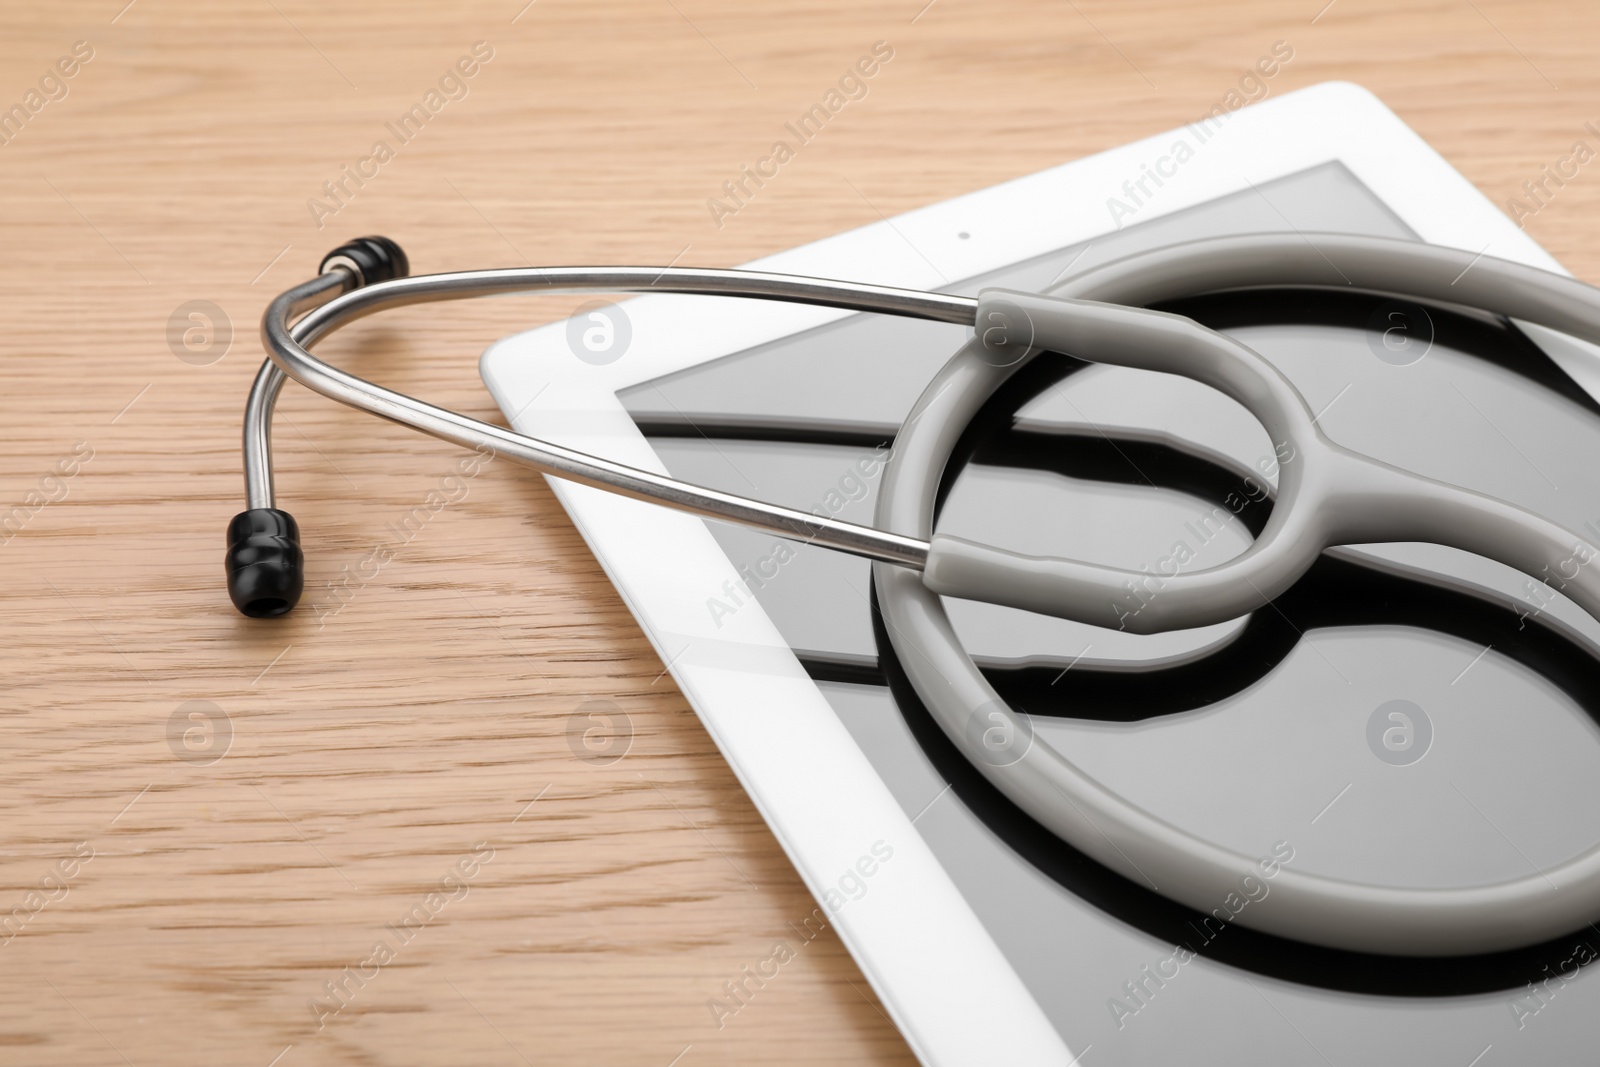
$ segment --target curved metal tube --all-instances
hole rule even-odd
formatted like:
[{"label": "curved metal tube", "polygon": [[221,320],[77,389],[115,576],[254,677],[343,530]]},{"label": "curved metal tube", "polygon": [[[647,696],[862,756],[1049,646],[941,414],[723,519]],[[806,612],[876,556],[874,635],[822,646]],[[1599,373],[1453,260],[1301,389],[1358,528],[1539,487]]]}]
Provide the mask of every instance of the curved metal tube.
[{"label": "curved metal tube", "polygon": [[[269,305],[262,324],[262,341],[271,357],[258,374],[247,404],[244,435],[246,487],[251,509],[274,508],[270,445],[270,417],[285,375],[330,398],[469,448],[484,448],[550,475],[852,554],[920,569],[926,562],[927,542],[686,483],[529,437],[449,411],[372,383],[316,359],[308,348],[347,323],[382,310],[419,303],[519,292],[653,292],[734,296],[795,302],[972,325],[978,303],[972,298],[863,284],[748,271],[681,268],[520,268],[405,277],[353,289],[354,274],[336,266],[320,277],[283,293]],[[309,309],[291,329],[290,320]]]},{"label": "curved metal tube", "polygon": [[[259,368],[247,400],[243,428],[243,454],[247,504],[250,509],[269,509],[275,506],[271,444],[271,425],[274,408],[286,377],[280,368],[268,357]],[[308,291],[289,311],[290,316],[299,315],[340,295],[355,284],[355,277],[347,269],[335,268],[297,289]]]}]

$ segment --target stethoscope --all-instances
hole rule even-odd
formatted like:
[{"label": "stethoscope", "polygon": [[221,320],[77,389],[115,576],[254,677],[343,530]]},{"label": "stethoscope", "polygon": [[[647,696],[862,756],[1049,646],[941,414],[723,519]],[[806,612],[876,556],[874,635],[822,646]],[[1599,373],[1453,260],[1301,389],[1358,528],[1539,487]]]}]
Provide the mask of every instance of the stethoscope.
[{"label": "stethoscope", "polygon": [[[277,296],[265,311],[261,335],[270,357],[255,378],[244,416],[244,459],[248,507],[229,524],[227,568],[231,600],[248,617],[273,617],[291,611],[303,589],[303,558],[295,519],[273,505],[270,416],[286,376],[335,400],[471,449],[488,450],[556,477],[870,559],[886,631],[913,687],[942,729],[981,773],[1026,814],[1105,866],[1203,914],[1222,907],[1256,869],[1255,857],[1211,843],[1122,799],[1033,735],[1027,718],[1008,707],[958,642],[940,597],[980,600],[1106,627],[1153,633],[1230,621],[1266,606],[1306,572],[1324,549],[1353,544],[1428,542],[1476,553],[1542,580],[1566,561],[1581,560],[1559,589],[1600,620],[1600,574],[1589,563],[1600,551],[1556,523],[1504,501],[1419,475],[1341,447],[1326,437],[1305,398],[1282,372],[1248,346],[1179,315],[1147,310],[1148,305],[1229,289],[1337,286],[1478,309],[1600,343],[1600,291],[1573,279],[1493,257],[1392,239],[1294,232],[1209,239],[1139,253],[1073,277],[1046,295],[993,289],[973,297],[742,270],[616,267],[499,269],[411,277],[404,251],[384,237],[360,238],[329,253],[318,276]],[[932,320],[973,327],[974,335],[930,382],[901,427],[882,477],[875,527],[864,526],[689,484],[487,424],[377,385],[314,358],[309,347],[348,322],[396,306],[499,294],[599,290],[749,297]],[[1066,559],[1023,555],[933,531],[939,480],[964,429],[989,397],[1034,356],[1043,351],[1192,378],[1234,399],[1263,424],[1283,461],[1270,519],[1248,550],[1215,568],[1159,576]],[[1241,925],[1309,943],[1385,955],[1462,956],[1534,945],[1600,920],[1599,844],[1574,858],[1519,879],[1475,887],[1424,889],[1358,883],[1287,868],[1276,871],[1270,900],[1237,915]],[[1138,612],[1126,611],[1130,587],[1140,591]]]}]

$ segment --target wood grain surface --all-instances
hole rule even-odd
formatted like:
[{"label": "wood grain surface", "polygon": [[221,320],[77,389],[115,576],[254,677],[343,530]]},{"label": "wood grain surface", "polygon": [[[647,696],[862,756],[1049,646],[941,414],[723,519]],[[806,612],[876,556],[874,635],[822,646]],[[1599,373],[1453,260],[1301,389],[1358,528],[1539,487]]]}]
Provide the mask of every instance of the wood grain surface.
[{"label": "wood grain surface", "polygon": [[[720,1026],[706,1003],[815,905],[540,477],[492,462],[422,521],[376,574],[346,577],[456,470],[457,451],[287,387],[277,424],[280,499],[306,531],[312,604],[346,581],[337,609],[262,623],[235,614],[222,584],[223,526],[241,506],[239,413],[261,354],[254,327],[269,296],[311,274],[325,249],[362,232],[397,237],[420,272],[533,263],[734,264],[1171,128],[1205,113],[1279,40],[1294,50],[1267,92],[1343,78],[1368,86],[1499,204],[1570,153],[1600,112],[1600,7],[1575,0],[1009,0],[822,0],[790,6],[698,0],[76,1],[0,7],[0,106],[25,108],[0,150],[0,663],[0,1064],[645,1064],[908,1062],[912,1056],[831,931]],[[498,421],[473,362],[490,341],[565,313],[561,302],[504,300],[392,313],[342,333],[329,353],[389,384]],[[744,206],[717,225],[706,204],[881,40],[894,51],[855,99]],[[1526,220],[1530,231],[1581,277],[1600,278],[1600,163],[1571,179]],[[387,129],[433,89],[441,106],[406,142]],[[580,707],[597,699],[616,705],[615,736],[587,737]],[[493,55],[457,81],[446,76],[478,41]],[[323,190],[350,167],[372,175],[334,201]]]}]

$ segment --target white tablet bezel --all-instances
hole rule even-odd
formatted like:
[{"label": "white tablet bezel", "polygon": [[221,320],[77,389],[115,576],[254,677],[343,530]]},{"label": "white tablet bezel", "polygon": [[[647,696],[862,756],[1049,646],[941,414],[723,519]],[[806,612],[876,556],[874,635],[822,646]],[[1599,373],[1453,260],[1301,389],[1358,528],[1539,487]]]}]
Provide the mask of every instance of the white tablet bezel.
[{"label": "white tablet bezel", "polygon": [[[702,519],[557,480],[550,484],[809,888],[819,899],[880,840],[893,849],[893,859],[877,867],[866,894],[830,913],[830,919],[914,1051],[925,1063],[1071,1064],[1070,1051],[776,629],[757,601],[715,621],[705,604],[740,577]],[[1130,221],[1145,222],[1329,162],[1342,163],[1423,240],[1560,271],[1561,267],[1372,94],[1349,83],[1326,83],[1243,109],[1225,120]],[[666,469],[617,396],[624,389],[848,316],[847,312],[777,303],[709,297],[647,296],[626,302],[632,344],[618,362],[598,367],[574,358],[563,321],[492,344],[481,359],[481,376],[516,430],[662,474]],[[750,268],[928,290],[1096,238],[1114,227],[1106,204],[1182,138],[1194,144],[1198,134],[1186,127],[749,263]]]}]

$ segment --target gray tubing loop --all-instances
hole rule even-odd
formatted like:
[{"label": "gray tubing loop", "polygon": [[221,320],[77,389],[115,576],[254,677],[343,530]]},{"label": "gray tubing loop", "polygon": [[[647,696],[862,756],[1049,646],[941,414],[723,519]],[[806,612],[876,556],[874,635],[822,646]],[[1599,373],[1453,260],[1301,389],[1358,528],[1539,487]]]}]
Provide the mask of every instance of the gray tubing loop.
[{"label": "gray tubing loop", "polygon": [[[1395,955],[1459,957],[1540,943],[1600,919],[1600,846],[1528,877],[1476,887],[1424,889],[1365,884],[1282,867],[1267,881],[1256,857],[1211,843],[1121,798],[1046,744],[1034,742],[1027,717],[1008,708],[962,649],[936,592],[913,570],[875,563],[874,576],[887,633],[909,680],[944,732],[1000,792],[1061,838],[1119,874],[1204,913],[1237,914],[1237,923],[1268,933],[1334,948]],[[1254,548],[1235,560],[1265,567],[1272,589],[1286,588],[1325,544],[1422,539],[1470,549],[1533,573],[1558,543],[1564,553],[1583,540],[1504,502],[1423,478],[1338,447],[1323,436],[1288,380],[1251,350],[1177,316],[1007,294],[985,294],[978,333],[934,378],[909,415],[883,477],[876,525],[903,535],[931,537],[936,489],[960,434],[991,395],[1038,350],[1002,368],[984,342],[982,311],[1002,299],[1027,310],[1041,342],[1071,341],[1068,351],[1081,358],[1188,374],[1241,400],[1279,441],[1285,435],[1308,451],[1284,466],[1272,518]],[[1600,292],[1568,278],[1486,257],[1402,241],[1312,234],[1233,237],[1174,246],[1116,261],[1063,284],[1053,296],[1134,305],[1235,288],[1278,286],[1349,287],[1482,308],[1600,342]],[[1192,595],[1202,608],[1174,610],[1173,625],[1195,625],[1209,596],[1227,605],[1223,619],[1263,605],[1263,594],[1233,589],[1200,571],[1193,595],[1171,583],[1146,607]],[[1036,600],[1086,598],[1113,569],[1068,563],[1043,577],[1058,587]],[[927,578],[936,585],[965,547],[936,537]],[[1242,910],[1233,907],[1248,876],[1266,882],[1270,894]],[[1593,615],[1600,601],[1592,580],[1565,590]],[[995,567],[1017,564],[999,552],[979,560]],[[1103,605],[1089,622],[1110,626]],[[991,585],[979,599],[1004,600]]]}]

